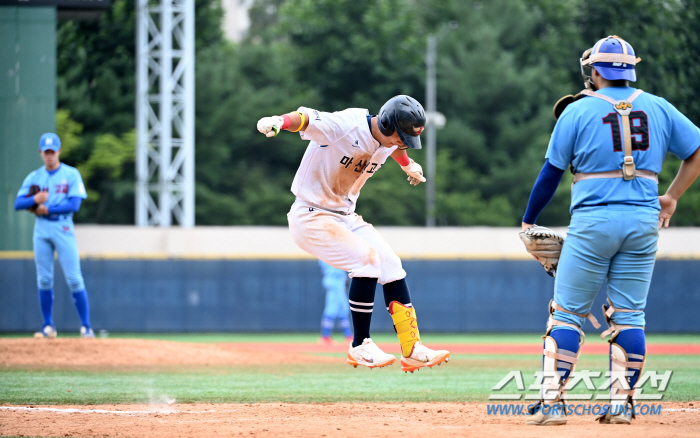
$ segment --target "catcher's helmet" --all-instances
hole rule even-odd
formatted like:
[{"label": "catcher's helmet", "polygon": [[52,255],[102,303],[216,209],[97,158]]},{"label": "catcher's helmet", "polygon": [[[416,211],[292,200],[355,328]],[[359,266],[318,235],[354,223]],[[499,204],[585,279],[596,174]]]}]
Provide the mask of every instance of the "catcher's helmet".
[{"label": "catcher's helmet", "polygon": [[585,73],[584,68],[595,67],[602,77],[608,80],[621,80],[636,81],[635,66],[642,58],[636,58],[634,50],[631,45],[618,36],[612,35],[598,41],[592,48],[585,51],[580,60],[581,68],[584,79],[584,83],[588,83],[590,76]]},{"label": "catcher's helmet", "polygon": [[404,145],[413,149],[421,149],[420,135],[425,126],[426,120],[425,112],[422,106],[419,102],[407,95],[399,95],[393,97],[384,104],[380,110],[378,117],[378,126],[381,133],[386,136],[390,136],[396,131]]}]

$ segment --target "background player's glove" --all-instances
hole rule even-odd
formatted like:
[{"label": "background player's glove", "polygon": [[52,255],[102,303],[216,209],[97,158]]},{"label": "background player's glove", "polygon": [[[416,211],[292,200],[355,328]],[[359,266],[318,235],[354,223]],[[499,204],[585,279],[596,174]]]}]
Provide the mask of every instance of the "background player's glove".
[{"label": "background player's glove", "polygon": [[[37,185],[31,185],[28,193],[26,196],[27,198],[32,197],[38,193],[40,192],[40,187]],[[27,210],[32,213],[36,213],[37,204],[35,204],[31,207]]]},{"label": "background player's glove", "polygon": [[558,263],[565,238],[548,228],[540,226],[534,226],[518,234],[524,243],[528,252],[534,256],[541,264],[549,275],[555,277]]},{"label": "background player's glove", "polygon": [[280,116],[274,116],[270,117],[264,117],[259,120],[257,124],[257,129],[268,137],[273,137],[277,135],[281,129],[284,122],[283,118]]},{"label": "background player's glove", "polygon": [[410,159],[410,163],[406,166],[400,166],[407,174],[409,178],[407,178],[411,185],[417,186],[421,182],[427,181],[423,175],[422,167],[412,159]]}]

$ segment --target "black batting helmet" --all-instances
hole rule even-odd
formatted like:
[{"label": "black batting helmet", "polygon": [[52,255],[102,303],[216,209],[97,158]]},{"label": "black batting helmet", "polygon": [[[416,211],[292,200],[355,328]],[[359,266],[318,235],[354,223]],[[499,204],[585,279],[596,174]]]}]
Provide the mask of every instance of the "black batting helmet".
[{"label": "black batting helmet", "polygon": [[407,95],[398,95],[388,100],[381,108],[378,117],[378,126],[381,133],[386,136],[390,136],[396,131],[404,145],[413,149],[421,149],[420,135],[425,126],[426,120],[425,112],[422,106],[419,102]]}]

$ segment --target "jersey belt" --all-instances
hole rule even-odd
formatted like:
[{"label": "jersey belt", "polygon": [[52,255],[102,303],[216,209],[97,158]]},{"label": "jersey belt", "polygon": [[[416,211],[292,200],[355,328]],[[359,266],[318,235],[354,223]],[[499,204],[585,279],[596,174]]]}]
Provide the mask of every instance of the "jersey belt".
[{"label": "jersey belt", "polygon": [[50,221],[57,221],[70,218],[70,215],[65,214],[61,214],[59,215],[39,216],[37,218],[42,219]]},{"label": "jersey belt", "polygon": [[[621,178],[623,177],[623,170],[615,170],[613,171],[594,172],[588,173],[578,173],[574,174],[573,181],[572,185],[582,180],[602,178],[604,179]],[[636,177],[652,180],[658,184],[658,179],[657,174],[651,171],[639,169],[636,169]]]},{"label": "jersey belt", "polygon": [[322,210],[341,215],[346,216],[348,216],[350,213],[334,210],[319,206],[313,203],[306,201],[301,201],[312,207],[318,209]]}]

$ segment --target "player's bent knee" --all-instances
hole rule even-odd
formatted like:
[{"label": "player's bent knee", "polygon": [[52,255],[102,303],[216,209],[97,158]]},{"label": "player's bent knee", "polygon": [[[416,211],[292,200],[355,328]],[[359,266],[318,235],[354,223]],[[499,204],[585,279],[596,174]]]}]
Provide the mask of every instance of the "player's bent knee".
[{"label": "player's bent knee", "polygon": [[44,290],[53,289],[53,279],[50,277],[46,278],[39,278],[37,283],[39,291],[40,290]]},{"label": "player's bent knee", "polygon": [[66,280],[68,287],[71,292],[76,292],[85,289],[84,282],[82,278],[67,278]]},{"label": "player's bent knee", "polygon": [[379,280],[380,284],[385,284],[400,280],[406,277],[406,273],[402,266],[400,258],[395,254],[390,254],[384,258],[382,263],[381,270],[381,275]]}]

